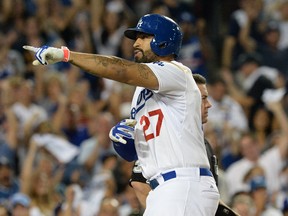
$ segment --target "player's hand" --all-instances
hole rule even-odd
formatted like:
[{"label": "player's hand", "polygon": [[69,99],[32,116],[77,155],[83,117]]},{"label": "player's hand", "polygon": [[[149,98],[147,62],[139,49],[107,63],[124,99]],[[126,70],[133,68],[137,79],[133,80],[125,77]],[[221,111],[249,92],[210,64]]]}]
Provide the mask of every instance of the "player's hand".
[{"label": "player's hand", "polygon": [[127,139],[133,139],[134,141],[134,127],[136,124],[136,120],[132,119],[124,119],[113,127],[110,131],[109,136],[111,140],[115,142],[119,142],[123,144],[125,144],[127,143]]},{"label": "player's hand", "polygon": [[35,52],[35,56],[37,60],[34,60],[32,64],[35,65],[41,65],[39,64],[45,65],[52,64],[63,61],[68,62],[70,54],[70,52],[68,48],[63,46],[61,48],[49,47],[50,46],[35,47],[26,45],[22,47],[29,51]]},{"label": "player's hand", "polygon": [[125,119],[114,126],[110,131],[109,136],[112,141],[115,151],[124,159],[130,162],[138,159],[134,141],[134,127],[136,124],[136,120],[130,119]]}]

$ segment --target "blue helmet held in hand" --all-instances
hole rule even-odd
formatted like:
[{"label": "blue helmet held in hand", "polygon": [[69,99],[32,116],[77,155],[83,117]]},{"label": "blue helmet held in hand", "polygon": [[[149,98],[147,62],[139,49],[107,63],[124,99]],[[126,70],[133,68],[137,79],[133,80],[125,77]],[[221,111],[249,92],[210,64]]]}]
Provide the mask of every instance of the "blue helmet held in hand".
[{"label": "blue helmet held in hand", "polygon": [[135,40],[138,33],[143,33],[155,36],[154,37],[151,42],[151,48],[154,53],[160,56],[165,56],[173,54],[177,57],[179,53],[181,47],[182,41],[183,36],[180,28],[178,24],[170,18],[162,15],[156,14],[147,14],[140,18],[136,27],[134,28],[128,28],[124,33],[125,36],[131,39]]},{"label": "blue helmet held in hand", "polygon": [[112,142],[113,144],[113,146],[118,155],[122,157],[125,160],[129,162],[131,162],[137,160],[138,158],[135,147],[134,140],[135,139],[130,139],[126,138],[127,143],[125,144],[124,144],[117,142]]},{"label": "blue helmet held in hand", "polygon": [[136,121],[132,119],[125,119],[113,126],[109,132],[109,136],[113,144],[113,146],[115,150],[118,154],[120,156],[124,159],[130,162],[138,159],[134,141],[134,126],[136,123]]}]

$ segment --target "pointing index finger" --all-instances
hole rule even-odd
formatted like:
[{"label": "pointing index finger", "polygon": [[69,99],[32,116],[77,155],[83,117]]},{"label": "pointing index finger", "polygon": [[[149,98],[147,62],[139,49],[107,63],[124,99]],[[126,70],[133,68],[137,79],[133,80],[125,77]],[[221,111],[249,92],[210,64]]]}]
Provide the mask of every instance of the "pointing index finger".
[{"label": "pointing index finger", "polygon": [[23,48],[30,51],[37,52],[39,48],[31,46],[25,45],[24,44]]}]

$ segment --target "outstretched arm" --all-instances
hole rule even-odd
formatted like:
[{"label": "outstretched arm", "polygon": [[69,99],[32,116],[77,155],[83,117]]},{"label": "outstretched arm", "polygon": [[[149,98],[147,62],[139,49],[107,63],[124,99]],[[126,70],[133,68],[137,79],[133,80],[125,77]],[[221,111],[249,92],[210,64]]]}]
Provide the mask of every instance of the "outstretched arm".
[{"label": "outstretched arm", "polygon": [[72,52],[66,47],[57,48],[45,46],[39,48],[30,46],[24,46],[23,48],[30,51],[35,52],[35,56],[37,60],[33,61],[33,65],[37,65],[44,64],[42,65],[52,64],[63,61],[68,62],[82,69],[87,72],[97,76],[136,86],[140,86],[151,89],[158,89],[159,84],[157,78],[149,67],[145,64],[137,63],[113,56],[109,56],[76,52]]},{"label": "outstretched arm", "polygon": [[87,54],[74,52],[70,52],[69,62],[96,76],[98,76],[110,79],[124,83],[136,86],[140,86],[145,87],[151,89],[158,89],[158,81],[156,77],[149,67],[144,64],[137,63],[120,58],[112,56],[107,56],[91,54]]}]

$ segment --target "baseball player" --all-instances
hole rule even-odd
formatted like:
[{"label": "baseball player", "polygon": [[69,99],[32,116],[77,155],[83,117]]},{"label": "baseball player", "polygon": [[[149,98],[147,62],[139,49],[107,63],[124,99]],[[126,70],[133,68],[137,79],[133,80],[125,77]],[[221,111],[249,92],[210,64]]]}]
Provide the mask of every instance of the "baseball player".
[{"label": "baseball player", "polygon": [[[147,185],[147,180],[142,174],[142,170],[138,159],[134,165],[131,178],[129,184],[134,189],[137,196],[142,206],[145,208],[146,204],[146,199],[151,189],[148,183]],[[206,85],[206,79],[201,75],[197,74],[193,74],[193,77],[201,93],[202,100],[201,109],[201,114],[202,124],[207,123],[208,119],[208,109],[212,106],[208,99],[208,93]],[[205,138],[205,145],[210,165],[210,168],[213,175],[217,185],[218,183],[218,163],[216,155],[215,155],[211,146],[209,142]],[[236,216],[239,215],[235,212],[224,203],[220,200],[219,204],[217,209],[216,216]],[[112,128],[109,135],[112,140],[113,141],[118,139],[112,135],[121,133],[123,139],[133,136],[133,130],[120,130],[123,129],[120,125],[120,128],[117,128],[117,124],[116,126]],[[134,157],[137,158],[136,154],[137,154],[135,150],[131,149],[125,149],[124,156],[122,150],[121,152],[116,145],[116,149],[125,160],[127,153],[130,157],[134,152]],[[123,145],[118,146],[123,149]],[[128,154],[127,151],[130,153]]]},{"label": "baseball player", "polygon": [[144,177],[147,179],[152,189],[147,198],[144,216],[157,216],[161,215],[172,216],[186,216],[191,215],[204,216],[215,215],[219,200],[219,192],[211,171],[205,148],[201,120],[201,97],[200,92],[192,76],[190,69],[175,60],[179,52],[182,41],[182,33],[178,24],[169,18],[158,14],[147,14],[140,18],[136,27],[128,29],[124,32],[125,36],[135,41],[133,45],[135,62],[128,61],[114,56],[108,56],[75,52],[71,51],[66,47],[57,48],[44,46],[39,48],[24,45],[24,49],[35,52],[36,60],[32,63],[35,65],[44,64],[51,64],[62,61],[69,62],[94,75],[137,86],[132,102],[131,120],[120,122],[124,126],[133,128],[134,136],[125,144],[118,141],[118,145],[124,145],[135,141],[135,146]]}]

